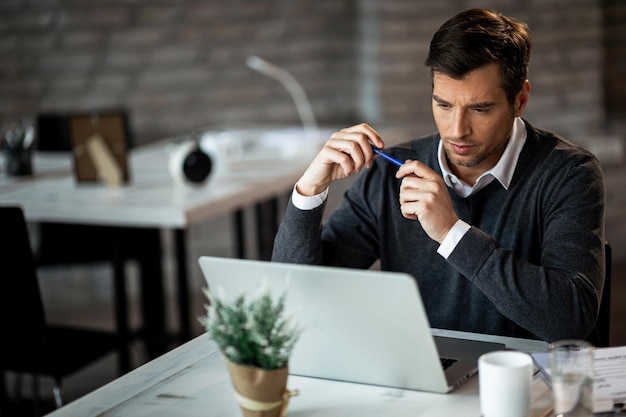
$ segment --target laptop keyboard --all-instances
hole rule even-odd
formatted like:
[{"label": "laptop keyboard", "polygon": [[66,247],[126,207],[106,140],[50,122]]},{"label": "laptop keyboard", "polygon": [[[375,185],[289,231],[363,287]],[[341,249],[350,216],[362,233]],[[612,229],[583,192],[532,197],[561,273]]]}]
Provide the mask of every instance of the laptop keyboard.
[{"label": "laptop keyboard", "polygon": [[447,358],[440,358],[441,364],[444,370],[448,368],[456,362],[457,362],[457,359]]}]

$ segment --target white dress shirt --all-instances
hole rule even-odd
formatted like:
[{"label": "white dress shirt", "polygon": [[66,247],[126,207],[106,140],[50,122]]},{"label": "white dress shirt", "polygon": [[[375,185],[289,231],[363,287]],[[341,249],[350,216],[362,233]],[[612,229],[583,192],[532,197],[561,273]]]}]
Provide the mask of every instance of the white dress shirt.
[{"label": "white dress shirt", "polygon": [[[465,198],[475,193],[489,184],[496,178],[507,191],[512,179],[519,156],[526,140],[526,127],[522,119],[518,117],[514,121],[510,139],[498,163],[492,168],[481,175],[473,186],[468,185],[451,172],[448,166],[441,141],[438,148],[438,158],[444,181],[458,195]],[[440,255],[447,259],[466,232],[470,229],[470,225],[459,219],[450,230],[439,247],[438,252]]]}]

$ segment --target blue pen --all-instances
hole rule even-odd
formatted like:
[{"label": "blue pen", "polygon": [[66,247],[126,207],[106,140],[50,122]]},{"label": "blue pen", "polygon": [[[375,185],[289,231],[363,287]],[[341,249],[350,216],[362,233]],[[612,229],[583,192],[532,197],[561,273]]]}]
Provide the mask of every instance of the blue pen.
[{"label": "blue pen", "polygon": [[404,164],[403,163],[403,162],[392,156],[384,152],[380,149],[377,147],[373,145],[371,145],[371,146],[373,150],[376,154],[390,162],[399,167]]}]

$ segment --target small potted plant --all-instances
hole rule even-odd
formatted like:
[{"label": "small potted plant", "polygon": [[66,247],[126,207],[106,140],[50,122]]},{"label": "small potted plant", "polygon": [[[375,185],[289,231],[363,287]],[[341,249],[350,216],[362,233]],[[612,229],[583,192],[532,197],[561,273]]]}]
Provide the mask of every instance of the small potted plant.
[{"label": "small potted plant", "polygon": [[215,342],[225,358],[235,392],[236,398],[245,417],[259,416],[266,417],[281,416],[285,415],[289,398],[298,392],[286,390],[288,371],[288,360],[302,329],[293,322],[293,316],[285,312],[286,290],[275,301],[271,295],[266,280],[263,280],[257,294],[251,297],[244,293],[239,295],[231,302],[227,302],[222,291],[218,290],[218,294],[205,289],[205,293],[210,303],[206,305],[207,315],[199,319],[210,338]]}]

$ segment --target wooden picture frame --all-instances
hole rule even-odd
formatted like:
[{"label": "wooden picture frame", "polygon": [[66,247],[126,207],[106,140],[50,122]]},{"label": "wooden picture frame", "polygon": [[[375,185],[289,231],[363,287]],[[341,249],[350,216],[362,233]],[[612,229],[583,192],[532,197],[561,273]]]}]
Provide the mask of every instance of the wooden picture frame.
[{"label": "wooden picture frame", "polygon": [[129,167],[127,158],[128,132],[126,116],[124,113],[94,113],[92,114],[70,115],[68,121],[72,147],[74,172],[77,182],[90,182],[95,183],[102,182],[108,185],[119,185],[130,182]]}]

